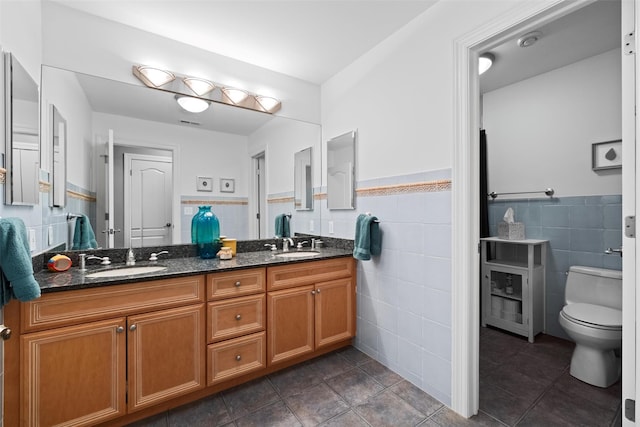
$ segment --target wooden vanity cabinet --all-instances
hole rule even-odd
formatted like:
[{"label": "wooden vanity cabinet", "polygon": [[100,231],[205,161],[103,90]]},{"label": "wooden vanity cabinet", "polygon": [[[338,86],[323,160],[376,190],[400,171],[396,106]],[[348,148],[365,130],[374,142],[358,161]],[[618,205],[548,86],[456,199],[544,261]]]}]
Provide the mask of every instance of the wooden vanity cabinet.
[{"label": "wooden vanity cabinet", "polygon": [[[20,354],[7,351],[6,358],[21,357],[19,378],[22,386],[6,383],[5,393],[14,386],[21,391],[21,423],[11,424],[13,408],[5,408],[8,425],[34,426],[38,425],[91,426],[203,388],[205,384],[204,276],[181,278],[46,294],[36,301],[21,304]],[[85,314],[94,321],[83,322]]]},{"label": "wooden vanity cabinet", "polygon": [[267,309],[268,363],[271,365],[290,360],[329,345],[348,340],[355,335],[355,261],[351,258],[340,258],[296,264],[268,267],[268,280]]}]

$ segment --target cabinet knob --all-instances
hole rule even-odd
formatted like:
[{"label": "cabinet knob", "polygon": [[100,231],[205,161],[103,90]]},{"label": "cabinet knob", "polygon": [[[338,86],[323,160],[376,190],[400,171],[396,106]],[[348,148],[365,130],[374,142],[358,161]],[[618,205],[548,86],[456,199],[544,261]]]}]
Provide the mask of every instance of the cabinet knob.
[{"label": "cabinet knob", "polygon": [[241,282],[240,281],[236,281],[235,284],[236,287],[240,287],[241,286]]},{"label": "cabinet knob", "polygon": [[235,317],[236,320],[241,320],[241,315],[239,314],[238,313]]},{"label": "cabinet knob", "polygon": [[316,293],[315,289],[314,291],[313,289],[311,292],[312,295],[315,295]]},{"label": "cabinet knob", "polygon": [[237,360],[235,361],[240,361],[241,359],[241,355],[236,355],[235,359]]},{"label": "cabinet knob", "polygon": [[8,340],[11,336],[12,332],[11,329],[4,325],[0,325],[0,338],[2,338],[2,340]]},{"label": "cabinet knob", "polygon": [[317,289],[316,292],[317,293],[319,294],[320,293],[320,289]]},{"label": "cabinet knob", "polygon": [[118,333],[120,333],[124,332],[124,327],[120,326],[119,325],[116,329],[117,334]]},{"label": "cabinet knob", "polygon": [[130,324],[129,330],[131,331],[135,331],[137,329],[137,325],[133,324],[131,326]]}]

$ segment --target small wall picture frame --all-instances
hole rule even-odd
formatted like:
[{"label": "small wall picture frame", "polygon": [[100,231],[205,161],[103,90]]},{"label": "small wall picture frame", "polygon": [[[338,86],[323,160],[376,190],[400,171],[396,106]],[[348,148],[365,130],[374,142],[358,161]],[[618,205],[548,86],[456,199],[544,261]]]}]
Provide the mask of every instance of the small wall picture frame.
[{"label": "small wall picture frame", "polygon": [[208,177],[198,176],[197,179],[197,191],[201,191],[212,192],[213,190],[213,181],[212,177]]},{"label": "small wall picture frame", "polygon": [[226,178],[221,178],[220,181],[220,192],[233,193],[235,190],[235,181],[234,179]]},{"label": "small wall picture frame", "polygon": [[602,142],[592,144],[592,170],[595,171],[622,168],[622,140],[614,140]]}]

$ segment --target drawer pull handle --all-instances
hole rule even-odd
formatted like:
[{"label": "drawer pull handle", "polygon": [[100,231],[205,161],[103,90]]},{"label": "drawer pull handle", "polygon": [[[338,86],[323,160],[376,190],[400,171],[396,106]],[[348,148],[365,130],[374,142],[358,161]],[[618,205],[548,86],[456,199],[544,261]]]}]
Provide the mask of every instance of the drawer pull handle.
[{"label": "drawer pull handle", "polygon": [[116,329],[117,334],[118,333],[120,333],[124,332],[124,327],[120,326],[119,325]]},{"label": "drawer pull handle", "polygon": [[236,287],[240,287],[241,286],[241,282],[240,281],[236,281],[235,284]]},{"label": "drawer pull handle", "polygon": [[242,315],[238,314],[235,316],[235,319],[239,321],[240,319],[241,321],[241,316]]},{"label": "drawer pull handle", "polygon": [[236,355],[236,361],[240,361],[241,359],[241,355]]},{"label": "drawer pull handle", "polygon": [[134,324],[132,324],[129,328],[130,331],[135,331],[137,328],[138,327]]}]

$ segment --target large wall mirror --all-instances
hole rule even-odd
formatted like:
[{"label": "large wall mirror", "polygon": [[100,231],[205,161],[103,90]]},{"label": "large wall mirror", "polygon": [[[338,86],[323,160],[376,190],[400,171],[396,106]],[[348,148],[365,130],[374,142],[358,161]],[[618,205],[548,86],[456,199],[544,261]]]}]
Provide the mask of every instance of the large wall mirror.
[{"label": "large wall mirror", "polygon": [[329,209],[354,209],[355,181],[355,154],[356,132],[352,131],[327,141],[327,201]]},{"label": "large wall mirror", "polygon": [[313,210],[313,180],[312,157],[312,148],[310,147],[295,153],[294,158],[294,200],[295,210],[301,211],[304,210]]},{"label": "large wall mirror", "polygon": [[51,130],[50,134],[51,140],[51,158],[50,171],[51,175],[50,184],[50,207],[64,207],[66,203],[66,151],[67,141],[66,137],[67,131],[67,123],[56,107],[52,105],[50,110],[51,118],[50,125]]},{"label": "large wall mirror", "polygon": [[5,155],[6,180],[5,187],[5,204],[20,205],[35,205],[39,203],[40,138],[39,133],[39,94],[37,85],[13,54],[4,52],[5,98],[5,126],[6,132]]},{"label": "large wall mirror", "polygon": [[[155,246],[150,239],[143,238],[139,244],[125,238],[127,212],[135,212],[135,206],[129,208],[125,194],[138,194],[133,191],[125,191],[126,181],[123,177],[129,172],[125,156],[134,157],[132,171],[148,170],[148,156],[169,158],[172,180],[162,187],[169,208],[165,216],[149,215],[152,224],[143,219],[141,226],[155,233],[168,230],[170,244],[190,244],[190,222],[200,204],[211,204],[225,235],[242,240],[259,238],[251,225],[260,199],[267,211],[259,213],[272,227],[275,214],[294,211],[294,154],[309,146],[314,152],[311,162],[320,162],[321,132],[319,124],[302,121],[212,102],[205,112],[194,114],[181,109],[174,94],[142,86],[47,66],[42,66],[42,114],[49,123],[43,123],[43,129],[58,130],[59,148],[44,143],[42,159],[51,177],[56,178],[56,156],[60,153],[67,153],[65,212],[86,214],[90,217],[99,247]],[[265,153],[267,175],[263,188],[253,189],[251,158],[261,152]],[[309,222],[320,223],[319,210],[294,214],[294,232],[306,232]],[[320,173],[320,166],[316,164],[310,168],[315,175]],[[234,186],[222,188],[221,182],[232,182]],[[61,129],[65,130],[66,150]],[[106,163],[109,158],[113,160],[112,168]],[[315,177],[318,186],[321,177]]]}]

